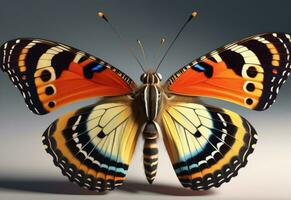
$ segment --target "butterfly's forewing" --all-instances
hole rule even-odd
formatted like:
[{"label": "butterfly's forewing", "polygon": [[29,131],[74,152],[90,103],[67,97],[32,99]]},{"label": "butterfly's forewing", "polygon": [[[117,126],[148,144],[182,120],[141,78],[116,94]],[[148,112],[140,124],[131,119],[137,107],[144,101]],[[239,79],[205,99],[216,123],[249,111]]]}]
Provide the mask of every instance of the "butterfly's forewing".
[{"label": "butterfly's forewing", "polygon": [[272,33],[268,34],[259,34],[225,46],[195,60],[184,67],[177,72],[167,81],[166,86],[169,92],[182,95],[211,97],[229,101],[251,109],[260,110],[265,110],[273,103],[282,85],[286,80],[290,73],[291,69],[291,59],[290,55],[291,51],[291,46],[290,35],[281,33]]},{"label": "butterfly's forewing", "polygon": [[73,182],[75,182],[81,186],[91,190],[101,191],[114,189],[122,184],[137,141],[137,135],[138,124],[136,120],[133,116],[131,107],[128,102],[117,102],[105,103],[89,106],[67,114],[63,116],[50,125],[43,136],[43,142],[47,148],[47,152],[52,155],[55,165],[61,168],[63,174],[69,178]]},{"label": "butterfly's forewing", "polygon": [[228,181],[233,177],[237,175],[238,170],[246,164],[248,155],[253,152],[253,149],[256,142],[256,132],[248,122],[237,114],[228,110],[205,106],[200,104],[175,102],[168,105],[162,113],[162,121],[165,129],[163,138],[174,169],[180,181],[184,187],[188,187],[194,190],[203,190],[219,186],[223,183]]},{"label": "butterfly's forewing", "polygon": [[99,96],[116,96],[131,93],[136,86],[133,81],[122,72],[100,59],[66,45],[50,41],[39,39],[17,39],[8,42],[1,46],[0,51],[0,66],[4,72],[7,72],[10,78],[15,85],[21,92],[25,99],[27,105],[35,114],[45,114],[54,110],[66,104],[83,99]]}]

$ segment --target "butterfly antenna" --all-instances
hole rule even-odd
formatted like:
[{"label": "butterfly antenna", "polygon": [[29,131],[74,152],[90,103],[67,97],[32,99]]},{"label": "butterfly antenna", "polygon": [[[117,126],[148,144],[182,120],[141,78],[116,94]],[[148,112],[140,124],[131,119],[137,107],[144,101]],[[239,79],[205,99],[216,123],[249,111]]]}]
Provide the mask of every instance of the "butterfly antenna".
[{"label": "butterfly antenna", "polygon": [[192,12],[188,19],[187,19],[183,25],[180,29],[179,31],[169,46],[161,60],[158,65],[155,71],[156,71],[156,73],[159,68],[161,64],[167,55],[169,51],[175,42],[186,26],[191,20],[192,18],[197,16],[197,12]]},{"label": "butterfly antenna", "polygon": [[147,62],[144,49],[141,41],[139,40],[137,40],[137,42],[139,46],[143,57],[145,67],[146,65],[147,67],[147,63],[146,60]]},{"label": "butterfly antenna", "polygon": [[101,18],[108,24],[109,24],[110,27],[114,33],[115,33],[122,43],[126,48],[129,52],[134,58],[137,62],[141,68],[144,73],[145,71],[145,70],[142,64],[141,63],[138,59],[136,55],[134,54],[132,50],[123,39],[119,33],[117,31],[114,26],[110,23],[108,19],[103,12],[100,11],[96,14]]},{"label": "butterfly antenna", "polygon": [[[166,40],[165,38],[161,38],[160,43],[160,45],[157,50],[154,57],[154,60],[156,60],[160,54],[162,47],[164,44]],[[153,65],[156,66],[158,65]]]}]

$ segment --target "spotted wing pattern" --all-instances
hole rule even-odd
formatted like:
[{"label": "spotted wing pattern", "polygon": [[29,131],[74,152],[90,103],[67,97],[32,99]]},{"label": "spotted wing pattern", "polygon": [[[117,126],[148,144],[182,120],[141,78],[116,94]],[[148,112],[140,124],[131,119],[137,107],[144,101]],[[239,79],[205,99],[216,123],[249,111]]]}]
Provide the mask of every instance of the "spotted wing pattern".
[{"label": "spotted wing pattern", "polygon": [[191,103],[180,103],[175,102],[166,107],[162,114],[162,121],[165,129],[163,138],[174,169],[181,183],[184,187],[188,187],[194,190],[205,190],[214,187],[219,187],[222,183],[227,182],[233,177],[237,175],[239,169],[246,165],[248,155],[252,153],[255,145],[257,136],[255,131],[246,119],[244,119],[237,114],[228,110],[222,109]]},{"label": "spotted wing pattern", "polygon": [[0,67],[5,72],[7,72],[11,80],[14,84],[21,92],[30,110],[37,114],[45,114],[54,110],[62,106],[82,99],[91,98],[97,96],[116,96],[131,93],[136,86],[133,81],[122,72],[100,59],[66,45],[46,40],[38,39],[16,39],[8,42],[1,46],[0,51]]},{"label": "spotted wing pattern", "polygon": [[165,86],[170,93],[193,96],[202,96],[215,98],[229,101],[254,110],[264,110],[270,107],[275,100],[279,90],[290,74],[291,66],[291,59],[290,55],[291,49],[291,42],[289,34],[279,33],[268,33],[266,34],[259,34],[227,45],[195,60],[184,67],[170,77]]},{"label": "spotted wing pattern", "polygon": [[72,181],[87,189],[99,191],[112,190],[122,184],[137,141],[137,123],[132,114],[131,106],[126,103],[105,103],[101,104],[89,106],[67,114],[52,123],[43,135],[43,143],[45,144],[47,152],[52,155],[54,163],[63,171],[61,172]]}]

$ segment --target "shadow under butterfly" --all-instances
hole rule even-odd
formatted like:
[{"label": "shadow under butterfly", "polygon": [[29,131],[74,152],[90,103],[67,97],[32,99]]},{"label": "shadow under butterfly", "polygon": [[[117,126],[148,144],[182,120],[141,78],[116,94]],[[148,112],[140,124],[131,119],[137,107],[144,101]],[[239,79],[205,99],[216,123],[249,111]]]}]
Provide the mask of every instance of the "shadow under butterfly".
[{"label": "shadow under butterfly", "polygon": [[[1,178],[0,183],[0,190],[2,189],[16,191],[23,191],[35,193],[54,194],[82,195],[94,195],[98,194],[103,195],[107,193],[105,192],[98,193],[91,191],[85,190],[75,185],[69,184],[68,182],[61,180],[57,180],[51,179],[44,177],[40,178],[34,179],[29,178],[24,179],[24,178],[20,179],[8,178]],[[124,186],[118,189],[120,192],[131,193],[136,193],[143,192],[150,193],[167,195],[176,196],[198,196],[211,195],[215,194],[214,191],[209,190],[207,191],[193,191],[164,184],[159,184],[151,185],[140,182],[132,181],[129,180],[124,183]]]}]

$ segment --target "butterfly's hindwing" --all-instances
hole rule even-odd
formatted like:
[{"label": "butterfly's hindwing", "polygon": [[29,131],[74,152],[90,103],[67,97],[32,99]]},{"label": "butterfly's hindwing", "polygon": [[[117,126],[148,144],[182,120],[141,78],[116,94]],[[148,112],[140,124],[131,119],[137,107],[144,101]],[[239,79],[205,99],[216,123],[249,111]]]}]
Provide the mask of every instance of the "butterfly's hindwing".
[{"label": "butterfly's hindwing", "polygon": [[232,177],[236,176],[239,169],[246,165],[248,155],[253,152],[253,149],[256,142],[256,132],[248,122],[237,114],[228,110],[222,109],[191,103],[173,103],[164,109],[162,115],[162,119],[165,130],[164,135],[164,141],[166,146],[175,171],[180,181],[184,187],[188,187],[194,190],[203,190],[219,186],[223,183],[229,181]]},{"label": "butterfly's hindwing", "polygon": [[264,110],[270,107],[274,101],[281,87],[290,74],[291,68],[291,42],[289,34],[277,33],[272,33],[268,34],[259,34],[225,46],[195,60],[175,73],[168,81],[166,86],[170,92],[178,94],[194,96],[203,96],[216,98],[230,101],[251,109],[260,110]]},{"label": "butterfly's hindwing", "polygon": [[66,45],[45,40],[39,39],[16,39],[8,42],[1,46],[0,51],[0,66],[4,72],[8,73],[9,77],[14,84],[21,92],[29,108],[36,114],[45,114],[52,111],[61,106],[83,99],[98,96],[113,96],[131,93],[135,86],[134,82],[127,76],[119,70],[100,59]]},{"label": "butterfly's hindwing", "polygon": [[55,121],[46,131],[43,136],[43,142],[46,146],[47,152],[52,155],[55,165],[61,168],[63,174],[72,181],[87,189],[101,191],[114,189],[122,184],[137,141],[137,131],[138,125],[132,114],[131,106],[127,103],[105,103],[101,104],[89,106],[67,114]]}]

